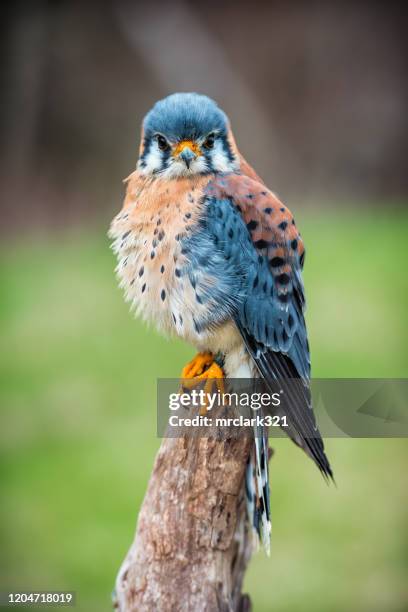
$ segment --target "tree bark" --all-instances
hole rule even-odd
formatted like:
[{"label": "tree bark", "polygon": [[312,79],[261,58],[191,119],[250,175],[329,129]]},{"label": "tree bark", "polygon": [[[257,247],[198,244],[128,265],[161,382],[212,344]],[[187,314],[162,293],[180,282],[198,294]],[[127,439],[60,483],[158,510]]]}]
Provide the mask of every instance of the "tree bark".
[{"label": "tree bark", "polygon": [[216,440],[212,438],[183,438],[163,438],[139,517],[135,539],[121,567],[117,578],[115,608],[121,612],[168,612],[248,612],[251,608],[249,597],[241,593],[244,574],[252,552],[252,534],[246,519],[244,480],[246,463],[253,440],[249,437],[225,440]]}]

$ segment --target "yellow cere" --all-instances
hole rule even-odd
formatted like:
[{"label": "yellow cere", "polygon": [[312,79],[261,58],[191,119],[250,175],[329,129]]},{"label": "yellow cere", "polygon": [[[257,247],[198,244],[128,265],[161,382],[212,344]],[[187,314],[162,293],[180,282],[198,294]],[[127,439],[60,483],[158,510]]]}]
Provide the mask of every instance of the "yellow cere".
[{"label": "yellow cere", "polygon": [[184,140],[182,141],[176,145],[173,151],[174,156],[176,156],[180,155],[185,148],[189,148],[199,157],[202,153],[198,143],[195,142],[191,140]]}]

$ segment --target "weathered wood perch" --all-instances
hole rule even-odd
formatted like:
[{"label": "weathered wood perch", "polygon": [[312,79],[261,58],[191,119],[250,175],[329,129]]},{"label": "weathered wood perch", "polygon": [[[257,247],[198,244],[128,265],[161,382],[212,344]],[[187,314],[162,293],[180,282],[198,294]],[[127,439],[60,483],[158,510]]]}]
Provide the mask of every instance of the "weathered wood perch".
[{"label": "weathered wood perch", "polygon": [[251,609],[250,598],[241,592],[244,574],[252,552],[252,538],[245,516],[244,476],[247,458],[254,439],[241,437],[237,439],[219,440],[204,438],[165,438],[162,442],[139,516],[135,539],[120,569],[116,583],[116,609],[122,612],[245,612]]}]

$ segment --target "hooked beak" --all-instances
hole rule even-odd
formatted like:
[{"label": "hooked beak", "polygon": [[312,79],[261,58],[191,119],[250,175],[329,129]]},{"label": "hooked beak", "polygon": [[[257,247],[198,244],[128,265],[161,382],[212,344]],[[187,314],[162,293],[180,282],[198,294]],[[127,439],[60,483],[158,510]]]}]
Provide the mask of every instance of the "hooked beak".
[{"label": "hooked beak", "polygon": [[197,156],[191,149],[186,147],[181,153],[180,152],[179,158],[184,161],[188,169],[190,168],[190,164],[195,160]]},{"label": "hooked beak", "polygon": [[189,170],[191,164],[201,153],[200,149],[197,143],[187,140],[179,143],[175,148],[174,155],[184,162]]}]

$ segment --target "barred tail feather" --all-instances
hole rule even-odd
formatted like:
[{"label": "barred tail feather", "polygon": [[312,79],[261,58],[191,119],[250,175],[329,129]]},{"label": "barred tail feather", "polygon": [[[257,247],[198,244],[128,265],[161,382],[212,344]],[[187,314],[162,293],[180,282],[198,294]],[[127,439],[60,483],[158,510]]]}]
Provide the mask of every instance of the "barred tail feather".
[{"label": "barred tail feather", "polygon": [[268,469],[268,439],[263,431],[259,431],[259,427],[254,426],[255,441],[248,460],[245,479],[248,517],[252,527],[258,538],[261,540],[267,555],[270,555],[270,537],[271,531],[270,508],[269,478]]}]

